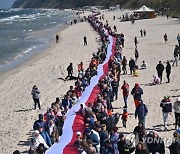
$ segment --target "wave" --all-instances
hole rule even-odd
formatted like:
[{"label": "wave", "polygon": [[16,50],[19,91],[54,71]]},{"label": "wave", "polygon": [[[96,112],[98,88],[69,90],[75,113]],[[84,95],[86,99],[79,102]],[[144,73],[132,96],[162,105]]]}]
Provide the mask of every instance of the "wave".
[{"label": "wave", "polygon": [[[13,58],[16,60],[20,58],[29,53],[32,49],[32,48],[30,48],[24,51],[25,52],[20,53],[16,56]],[[34,48],[36,47],[32,47]]]}]

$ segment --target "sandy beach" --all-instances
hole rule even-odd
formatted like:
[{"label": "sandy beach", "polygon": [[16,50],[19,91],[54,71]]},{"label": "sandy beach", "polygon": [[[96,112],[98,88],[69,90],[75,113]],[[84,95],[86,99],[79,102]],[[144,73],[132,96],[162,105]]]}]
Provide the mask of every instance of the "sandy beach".
[{"label": "sandy beach", "polygon": [[[24,154],[29,148],[29,142],[28,140],[31,135],[33,123],[37,118],[39,113],[45,112],[52,102],[54,102],[56,97],[62,97],[69,88],[70,85],[74,85],[74,81],[64,81],[57,78],[65,78],[67,75],[66,67],[72,62],[74,66],[74,75],[77,75],[77,64],[79,64],[82,60],[86,69],[93,52],[97,51],[98,47],[100,47],[99,36],[91,27],[87,22],[83,22],[68,27],[58,33],[60,37],[59,43],[54,43],[45,51],[24,64],[2,75],[0,85],[0,96],[1,100],[0,107],[1,124],[0,139],[0,153],[5,154],[11,153],[17,149]],[[167,84],[166,75],[164,71],[162,84],[153,86],[147,85],[152,81],[153,77],[156,73],[156,66],[160,59],[166,67],[166,60],[173,61],[173,52],[175,44],[177,44],[176,36],[180,31],[180,23],[178,20],[170,18],[168,20],[164,17],[160,17],[153,19],[149,19],[136,21],[134,26],[129,22],[121,22],[117,19],[113,22],[113,16],[118,17],[126,12],[114,11],[111,12],[102,12],[105,18],[111,26],[116,25],[118,33],[123,33],[125,36],[125,46],[123,49],[123,55],[125,55],[129,61],[130,57],[134,57],[134,42],[133,42],[135,35],[138,39],[138,49],[139,53],[138,66],[145,60],[149,67],[145,70],[139,70],[139,77],[135,78],[130,75],[122,75],[121,77],[120,86],[125,79],[129,84],[131,90],[136,82],[140,84],[144,91],[142,98],[148,106],[149,111],[146,122],[146,127],[149,129],[157,130],[159,135],[164,138],[172,137],[174,126],[174,113],[168,118],[169,127],[170,131],[163,131],[163,123],[162,112],[160,106],[160,102],[164,96],[169,96],[173,103],[178,96],[180,96],[180,66],[176,66],[172,67],[171,82]],[[122,124],[120,119],[118,126],[120,127],[119,132],[132,132],[137,123],[133,115],[135,108],[133,101],[133,97],[129,95],[128,104],[128,112],[131,113],[127,123],[127,128],[121,128]],[[33,105],[34,103],[31,96],[31,89],[34,84],[36,84],[41,92],[41,96],[40,100],[42,105],[42,110],[33,110]],[[113,103],[113,107],[116,107],[115,112],[119,112],[122,113],[122,108],[124,104],[121,90],[119,88],[119,97],[117,101]],[[146,29],[147,33],[147,37],[140,37],[140,29]],[[83,36],[87,36],[88,46],[83,46]],[[168,36],[168,41],[166,45],[164,42],[163,37],[166,32]],[[166,148],[166,153],[170,152]]]}]

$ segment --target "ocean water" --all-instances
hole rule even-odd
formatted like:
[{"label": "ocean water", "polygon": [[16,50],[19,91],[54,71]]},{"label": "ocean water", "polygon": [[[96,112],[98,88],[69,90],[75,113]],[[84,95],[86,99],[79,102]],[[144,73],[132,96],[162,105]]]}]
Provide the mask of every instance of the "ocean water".
[{"label": "ocean water", "polygon": [[2,72],[12,68],[28,60],[32,56],[38,52],[43,51],[51,42],[55,41],[55,36],[57,31],[61,28],[65,27],[66,23],[76,18],[75,13],[71,11],[66,11],[50,9],[10,9],[8,10],[0,10],[0,72]]}]

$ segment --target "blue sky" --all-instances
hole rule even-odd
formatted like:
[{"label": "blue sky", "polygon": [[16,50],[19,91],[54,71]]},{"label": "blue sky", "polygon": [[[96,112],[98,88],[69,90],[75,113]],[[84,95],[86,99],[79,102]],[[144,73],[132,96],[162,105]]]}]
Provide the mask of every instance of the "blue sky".
[{"label": "blue sky", "polygon": [[0,0],[0,8],[10,8],[15,0]]}]

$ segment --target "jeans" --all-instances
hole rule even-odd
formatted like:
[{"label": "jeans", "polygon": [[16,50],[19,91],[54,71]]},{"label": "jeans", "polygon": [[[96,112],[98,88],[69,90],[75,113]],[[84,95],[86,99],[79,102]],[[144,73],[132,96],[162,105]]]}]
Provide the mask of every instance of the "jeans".
[{"label": "jeans", "polygon": [[139,123],[142,123],[145,128],[145,115],[144,117],[140,117],[142,118],[138,117]]},{"label": "jeans", "polygon": [[166,128],[167,126],[168,113],[169,112],[163,112],[164,127]]},{"label": "jeans", "polygon": [[175,62],[177,67],[178,65],[178,56],[173,58],[175,59],[174,60],[172,66],[174,66]]},{"label": "jeans", "polygon": [[123,96],[124,102],[125,104],[125,108],[127,108],[127,102],[128,96]]}]

